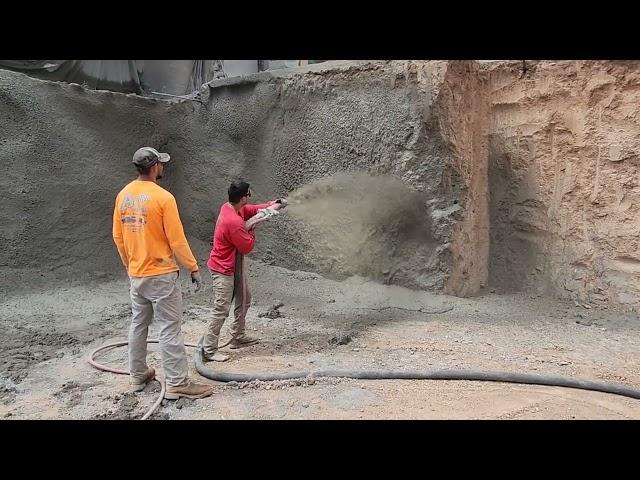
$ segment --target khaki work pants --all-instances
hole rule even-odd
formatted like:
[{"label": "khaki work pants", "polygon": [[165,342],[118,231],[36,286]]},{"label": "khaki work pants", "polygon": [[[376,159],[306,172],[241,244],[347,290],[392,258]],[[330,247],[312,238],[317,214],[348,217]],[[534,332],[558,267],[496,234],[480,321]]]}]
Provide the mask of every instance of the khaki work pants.
[{"label": "khaki work pants", "polygon": [[223,275],[216,272],[212,272],[214,300],[214,308],[211,320],[208,325],[203,344],[204,353],[208,356],[212,355],[217,351],[221,328],[229,314],[232,300],[235,296],[234,320],[230,327],[231,335],[234,340],[240,340],[245,334],[246,313],[250,305],[251,295],[247,283],[243,279],[242,271],[244,267],[243,257],[237,256],[235,275]]}]

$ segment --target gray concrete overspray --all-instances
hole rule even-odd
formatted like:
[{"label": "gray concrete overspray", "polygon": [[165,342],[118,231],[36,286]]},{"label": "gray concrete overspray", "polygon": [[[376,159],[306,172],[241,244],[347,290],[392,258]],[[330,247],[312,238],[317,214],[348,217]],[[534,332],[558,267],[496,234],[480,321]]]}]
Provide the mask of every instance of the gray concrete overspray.
[{"label": "gray concrete overspray", "polygon": [[335,273],[356,273],[380,280],[389,279],[398,267],[398,257],[417,244],[430,251],[436,247],[431,234],[431,220],[422,194],[411,189],[398,178],[390,175],[373,175],[366,173],[341,173],[314,181],[296,190],[289,195],[288,214],[304,225],[305,234],[312,237],[312,245],[318,255],[336,260]]}]

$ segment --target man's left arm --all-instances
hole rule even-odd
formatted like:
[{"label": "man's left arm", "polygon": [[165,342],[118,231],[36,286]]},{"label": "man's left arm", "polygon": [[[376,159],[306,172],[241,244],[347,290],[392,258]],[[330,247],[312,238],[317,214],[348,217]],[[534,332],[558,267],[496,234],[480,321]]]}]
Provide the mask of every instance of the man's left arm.
[{"label": "man's left arm", "polygon": [[242,207],[243,218],[245,221],[249,219],[257,214],[259,210],[267,208],[273,205],[278,205],[278,209],[283,207],[282,199],[277,199],[265,203],[259,204],[248,204]]}]

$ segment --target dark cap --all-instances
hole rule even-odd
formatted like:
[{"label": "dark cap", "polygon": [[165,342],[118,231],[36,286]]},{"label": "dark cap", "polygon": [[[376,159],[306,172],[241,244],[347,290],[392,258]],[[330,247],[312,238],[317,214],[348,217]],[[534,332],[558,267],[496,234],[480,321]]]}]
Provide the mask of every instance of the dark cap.
[{"label": "dark cap", "polygon": [[170,155],[166,153],[160,153],[155,149],[151,147],[144,147],[139,149],[134,153],[133,158],[133,163],[138,166],[142,168],[148,168],[154,165],[158,162],[165,163],[170,160]]}]

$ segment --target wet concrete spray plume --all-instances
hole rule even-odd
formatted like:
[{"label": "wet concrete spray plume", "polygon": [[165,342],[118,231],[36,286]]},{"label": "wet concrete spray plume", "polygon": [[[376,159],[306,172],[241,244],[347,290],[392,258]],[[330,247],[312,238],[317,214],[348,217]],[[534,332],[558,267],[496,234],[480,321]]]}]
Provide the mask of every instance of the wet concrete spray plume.
[{"label": "wet concrete spray plume", "polygon": [[290,194],[288,213],[302,224],[306,235],[310,236],[317,256],[327,260],[329,273],[338,278],[356,274],[391,283],[394,277],[410,277],[416,265],[429,260],[436,246],[431,233],[431,222],[423,195],[412,190],[399,179],[389,175],[372,175],[365,173],[342,174],[321,179],[300,188]]}]

